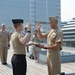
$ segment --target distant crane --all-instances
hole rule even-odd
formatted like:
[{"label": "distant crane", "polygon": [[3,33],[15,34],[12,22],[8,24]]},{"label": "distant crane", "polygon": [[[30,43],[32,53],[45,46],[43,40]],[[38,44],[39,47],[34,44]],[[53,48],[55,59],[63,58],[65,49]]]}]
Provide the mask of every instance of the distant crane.
[{"label": "distant crane", "polygon": [[[36,0],[30,0],[30,21],[32,29],[35,29],[36,27],[36,22],[37,24],[36,17]],[[48,19],[48,0],[46,0],[46,22],[39,22],[42,24],[49,24]]]},{"label": "distant crane", "polygon": [[30,17],[31,29],[35,29],[36,27],[36,0],[30,0]]}]

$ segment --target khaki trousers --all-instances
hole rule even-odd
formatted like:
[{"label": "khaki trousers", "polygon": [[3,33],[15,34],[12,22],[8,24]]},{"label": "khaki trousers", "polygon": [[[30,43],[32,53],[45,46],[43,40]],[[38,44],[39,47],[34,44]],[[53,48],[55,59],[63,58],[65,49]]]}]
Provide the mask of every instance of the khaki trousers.
[{"label": "khaki trousers", "polygon": [[8,48],[7,43],[6,45],[2,44],[0,44],[1,45],[0,48],[0,55],[1,63],[7,62],[7,58]]},{"label": "khaki trousers", "polygon": [[55,75],[60,74],[61,70],[61,66],[60,55],[60,51],[52,51],[51,53],[47,53],[47,59],[48,71],[48,75]]}]

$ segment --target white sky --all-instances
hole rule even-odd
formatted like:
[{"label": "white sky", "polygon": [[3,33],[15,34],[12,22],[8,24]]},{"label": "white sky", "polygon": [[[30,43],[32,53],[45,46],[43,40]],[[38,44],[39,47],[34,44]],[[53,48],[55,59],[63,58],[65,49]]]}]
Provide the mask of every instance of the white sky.
[{"label": "white sky", "polygon": [[68,21],[75,17],[75,0],[61,0],[61,21]]}]

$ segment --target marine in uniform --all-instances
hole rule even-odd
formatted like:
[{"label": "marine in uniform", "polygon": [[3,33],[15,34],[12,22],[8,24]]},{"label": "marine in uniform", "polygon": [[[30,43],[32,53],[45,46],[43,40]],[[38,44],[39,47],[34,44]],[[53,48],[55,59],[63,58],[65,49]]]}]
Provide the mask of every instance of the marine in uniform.
[{"label": "marine in uniform", "polygon": [[23,27],[23,19],[13,19],[13,21],[12,19],[13,25],[15,29],[15,30],[11,37],[11,41],[13,50],[13,55],[11,60],[13,71],[13,75],[26,75],[27,64],[26,59],[26,54],[25,47],[33,44],[34,43],[26,43],[27,38],[29,37],[29,33],[26,33],[25,37],[22,33]]},{"label": "marine in uniform", "polygon": [[40,30],[40,26],[41,28],[40,23],[39,21],[38,23],[38,27],[37,25],[38,29],[38,33],[40,38],[46,38],[47,40],[47,46],[42,46],[44,45],[38,44],[37,46],[41,48],[47,49],[47,59],[48,71],[48,75],[58,75],[56,74],[62,75],[66,75],[63,73],[61,73],[61,61],[60,50],[62,50],[63,34],[62,31],[59,29],[57,25],[58,25],[58,17],[56,16],[52,17],[49,18],[50,22],[50,25],[52,29],[53,30],[48,31],[46,34],[42,34]]},{"label": "marine in uniform", "polygon": [[7,58],[8,50],[9,40],[10,42],[9,32],[5,29],[5,25],[3,24],[2,24],[0,32],[0,56],[1,62],[3,65],[7,65]]}]

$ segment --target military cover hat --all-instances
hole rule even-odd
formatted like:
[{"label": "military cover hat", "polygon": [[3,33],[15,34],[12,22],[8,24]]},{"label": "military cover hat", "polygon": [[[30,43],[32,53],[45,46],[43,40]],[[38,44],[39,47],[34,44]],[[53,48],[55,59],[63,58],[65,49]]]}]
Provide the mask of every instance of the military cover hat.
[{"label": "military cover hat", "polygon": [[22,23],[25,21],[22,19],[12,19],[13,24]]}]

